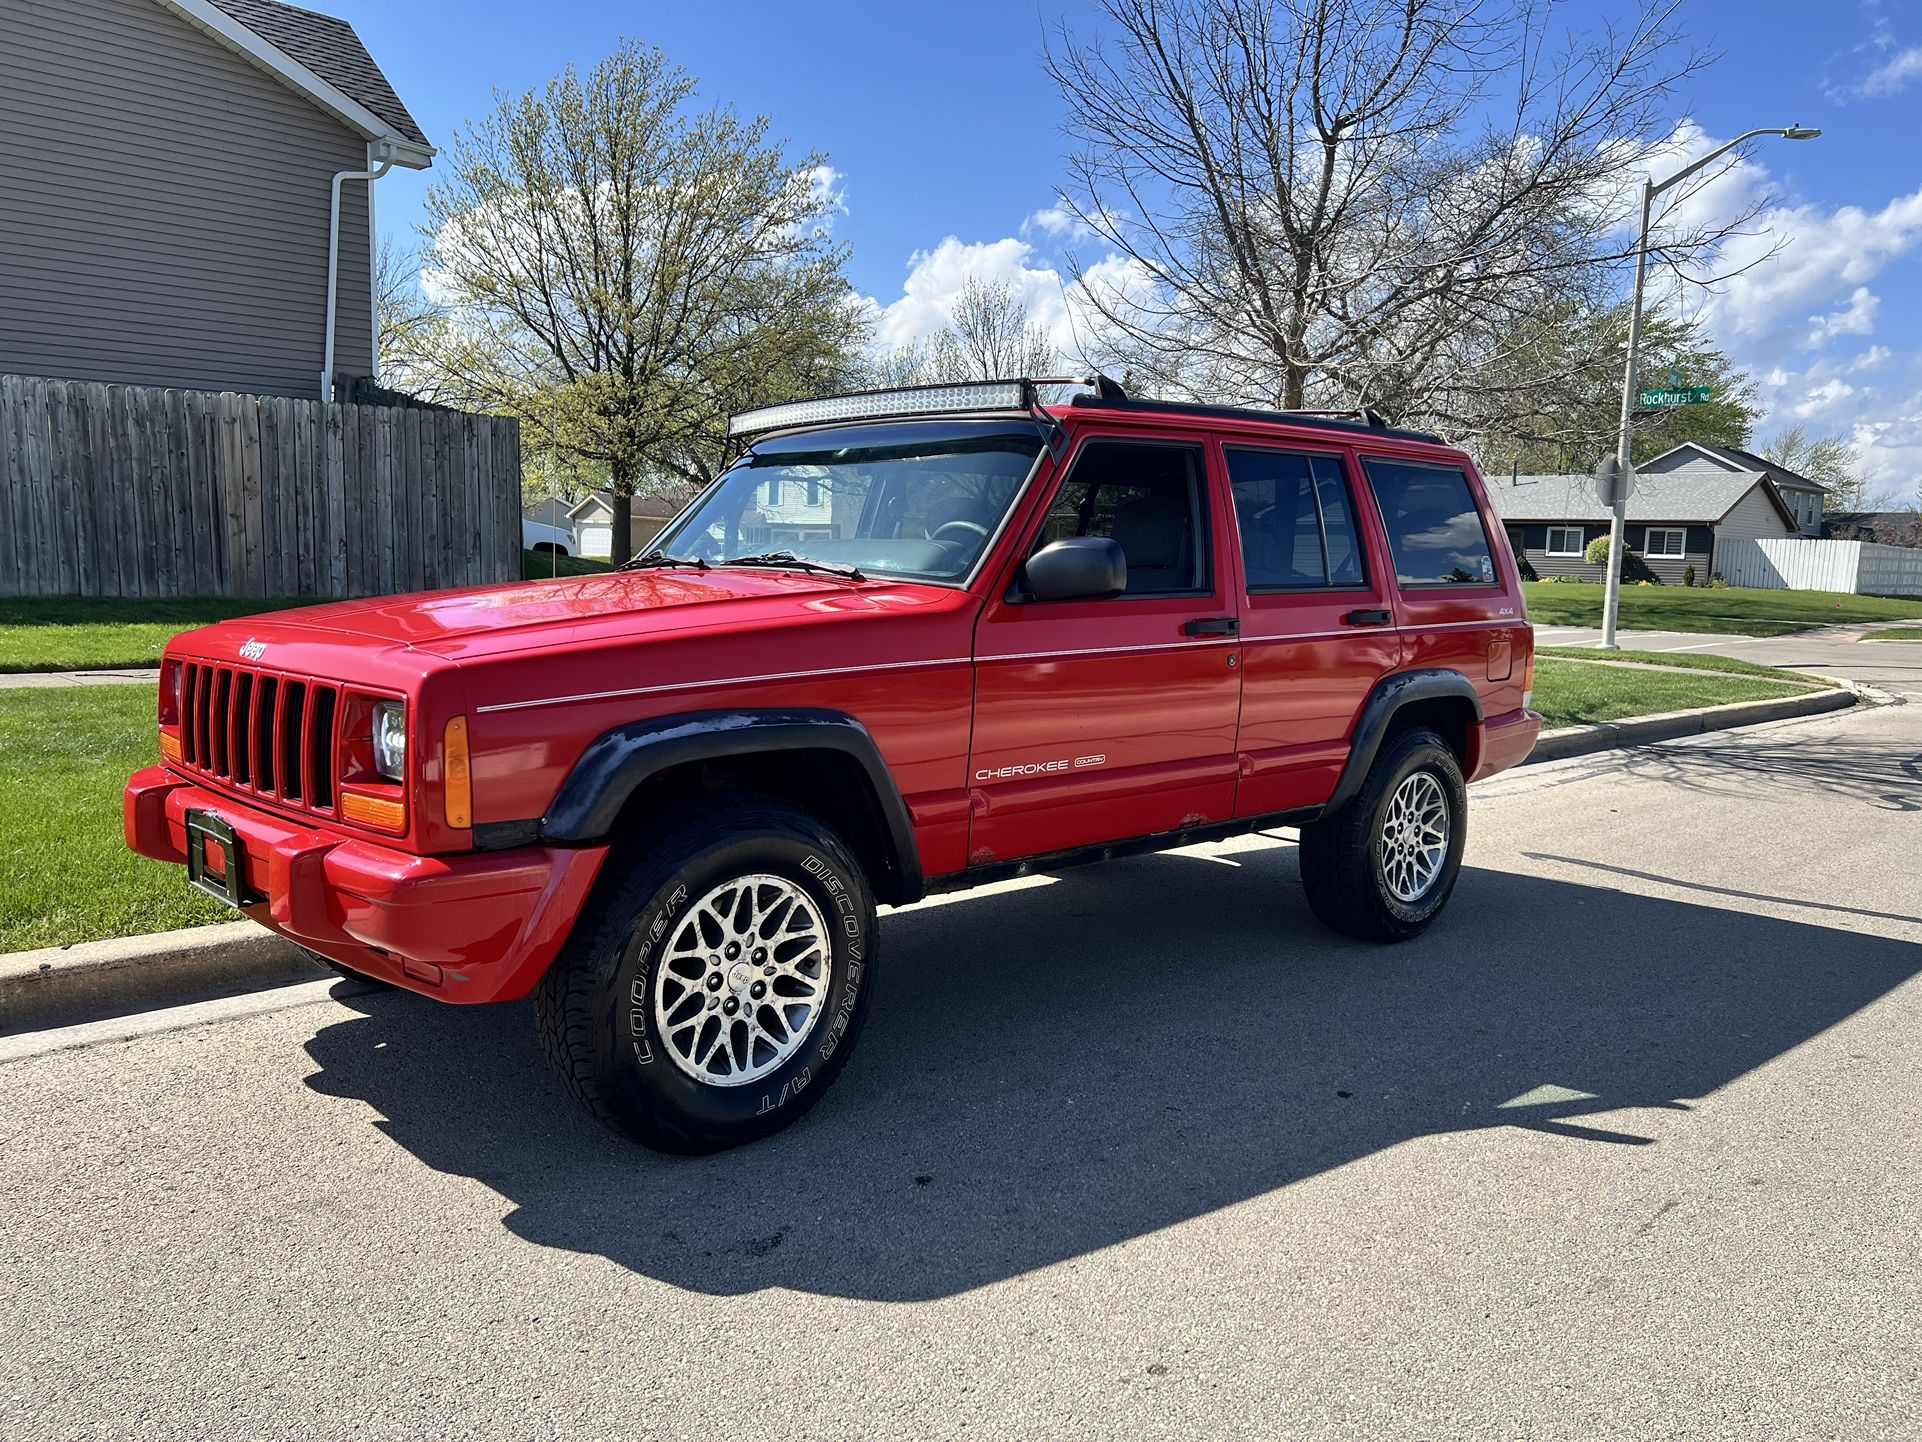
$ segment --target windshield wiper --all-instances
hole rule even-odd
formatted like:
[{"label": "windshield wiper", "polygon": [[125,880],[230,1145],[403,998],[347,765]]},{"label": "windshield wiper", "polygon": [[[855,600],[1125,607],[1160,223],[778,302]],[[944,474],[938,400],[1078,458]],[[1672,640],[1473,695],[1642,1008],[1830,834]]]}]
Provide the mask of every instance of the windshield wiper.
[{"label": "windshield wiper", "polygon": [[858,568],[818,562],[800,557],[789,551],[772,551],[759,554],[726,559],[717,564],[724,566],[765,566],[833,575],[859,582],[865,582],[868,578]]},{"label": "windshield wiper", "polygon": [[643,555],[637,556],[622,564],[618,569],[623,571],[653,568],[682,567],[704,570],[709,569],[709,563],[702,559],[672,556],[657,548]]}]

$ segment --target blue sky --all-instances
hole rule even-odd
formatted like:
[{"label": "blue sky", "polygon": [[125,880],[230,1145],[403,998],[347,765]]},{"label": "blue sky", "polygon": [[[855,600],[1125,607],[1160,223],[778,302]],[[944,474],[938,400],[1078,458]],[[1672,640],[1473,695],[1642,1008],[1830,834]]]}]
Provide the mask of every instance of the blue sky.
[{"label": "blue sky", "polygon": [[[490,105],[490,92],[539,86],[569,60],[589,65],[627,34],[657,45],[701,80],[704,96],[769,114],[796,151],[825,151],[846,204],[836,230],[853,244],[852,283],[881,308],[888,339],[926,333],[969,270],[1012,282],[1044,322],[1063,329],[1062,250],[1071,240],[1046,224],[1061,169],[1060,104],[1038,61],[1044,25],[1093,23],[1083,6],[1045,0],[972,0],[952,5],[883,6],[840,0],[777,4],[756,0],[629,4],[547,0],[537,6],[493,0],[306,0],[352,21],[426,131],[437,144]],[[1718,342],[1758,377],[1771,412],[1764,434],[1792,420],[1852,437],[1864,468],[1884,487],[1912,494],[1922,473],[1922,5],[1905,0],[1817,5],[1776,0],[1687,0],[1690,36],[1721,58],[1692,84],[1676,118],[1694,120],[1683,148],[1703,147],[1757,125],[1817,124],[1827,135],[1812,144],[1764,143],[1749,164],[1700,199],[1704,207],[1737,206],[1747,197],[1774,196],[1759,249],[1785,241],[1782,251],[1710,297],[1693,299]],[[382,230],[403,235],[418,223],[427,175],[398,173],[380,183]],[[1607,0],[1565,0],[1559,11],[1576,26],[1609,12]]]}]

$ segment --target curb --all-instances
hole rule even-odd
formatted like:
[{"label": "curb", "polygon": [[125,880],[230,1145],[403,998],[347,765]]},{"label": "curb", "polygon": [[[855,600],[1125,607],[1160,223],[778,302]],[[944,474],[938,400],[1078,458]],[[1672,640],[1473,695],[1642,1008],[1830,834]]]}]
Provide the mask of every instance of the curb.
[{"label": "curb", "polygon": [[1717,706],[1561,729],[1542,735],[1523,764],[1531,764],[1750,725],[1833,712],[1876,699],[1867,689],[1843,680],[1837,689],[1826,689],[1795,696]]},{"label": "curb", "polygon": [[0,955],[0,1035],[50,1028],[167,1006],[174,1006],[332,976],[294,945],[250,921],[243,921]]}]

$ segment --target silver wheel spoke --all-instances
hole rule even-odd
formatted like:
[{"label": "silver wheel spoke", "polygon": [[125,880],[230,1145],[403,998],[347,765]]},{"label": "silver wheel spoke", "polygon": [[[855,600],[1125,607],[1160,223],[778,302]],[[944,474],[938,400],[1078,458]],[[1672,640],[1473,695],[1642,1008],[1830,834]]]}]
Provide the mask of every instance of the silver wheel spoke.
[{"label": "silver wheel spoke", "polygon": [[798,883],[771,874],[750,874],[714,886],[687,911],[665,946],[653,986],[654,1022],[676,1067],[699,1081],[716,1086],[743,1085],[766,1075],[792,1058],[818,1023],[831,973],[830,933],[820,908]]},{"label": "silver wheel spoke", "polygon": [[1382,881],[1393,897],[1407,905],[1418,901],[1435,885],[1443,870],[1449,846],[1449,815],[1446,797],[1438,777],[1427,771],[1418,771],[1403,779],[1386,807],[1378,843]]}]

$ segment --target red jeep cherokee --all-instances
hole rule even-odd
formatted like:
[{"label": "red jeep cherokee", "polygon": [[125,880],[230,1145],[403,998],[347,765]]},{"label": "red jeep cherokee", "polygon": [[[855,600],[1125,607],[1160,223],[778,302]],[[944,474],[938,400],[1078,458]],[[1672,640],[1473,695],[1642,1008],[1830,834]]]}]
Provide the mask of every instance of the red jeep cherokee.
[{"label": "red jeep cherokee", "polygon": [[206,627],[169,645],[159,686],[160,764],[134,775],[124,796],[127,840],[339,969],[458,1003],[535,997],[541,1037],[571,1088],[603,1122],[658,1148],[704,1152],[770,1133],[808,1109],[844,1065],[871,998],[876,906],[1083,861],[1295,825],[1307,903],[1333,929],[1382,942],[1412,938],[1434,921],[1454,886],[1465,839],[1464,784],[1520,762],[1540,729],[1528,702],[1533,648],[1515,563],[1469,459],[1431,437],[1356,419],[1135,401],[1098,376],[1068,404],[1041,406],[1037,382],[921,388],[794,404],[735,418],[746,449],[659,537],[658,549],[605,576],[331,604]]}]

